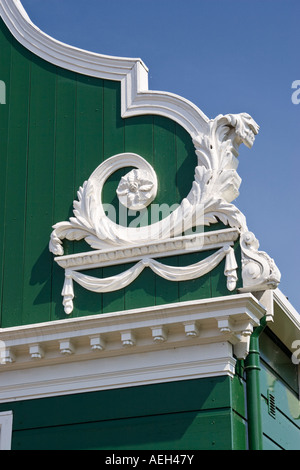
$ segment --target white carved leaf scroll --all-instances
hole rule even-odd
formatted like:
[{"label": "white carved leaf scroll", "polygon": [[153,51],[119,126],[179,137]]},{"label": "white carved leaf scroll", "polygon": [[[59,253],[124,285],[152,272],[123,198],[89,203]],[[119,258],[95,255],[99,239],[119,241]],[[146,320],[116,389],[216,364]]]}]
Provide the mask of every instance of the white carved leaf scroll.
[{"label": "white carved leaf scroll", "polygon": [[[280,279],[280,274],[274,262],[266,253],[258,251],[258,242],[253,240],[246,223],[246,218],[232,202],[238,196],[241,179],[237,173],[239,147],[243,142],[248,148],[252,146],[259,127],[247,113],[236,115],[221,115],[209,122],[208,133],[192,136],[198,161],[191,190],[178,207],[164,219],[143,227],[125,227],[116,223],[107,216],[102,203],[102,190],[107,179],[116,171],[124,167],[135,167],[121,179],[117,191],[121,204],[130,209],[141,210],[155,200],[158,184],[156,173],[150,164],[139,155],[131,153],[118,154],[104,161],[77,192],[78,200],[74,202],[74,216],[67,221],[58,223],[53,227],[49,247],[50,251],[59,256],[63,254],[63,239],[76,240],[84,239],[93,248],[99,250],[108,250],[148,244],[155,241],[178,237],[187,230],[200,226],[213,224],[219,221],[230,227],[238,229],[241,235],[243,286],[245,290],[259,290],[269,286],[277,287]],[[91,290],[97,285],[101,292],[115,291],[115,286],[127,285],[135,279],[145,267],[146,260],[142,259],[139,263],[116,278],[98,281],[74,271],[68,271],[63,293],[66,312],[72,310],[71,279],[75,280]],[[181,268],[166,268],[156,261],[147,259],[148,266],[157,274],[168,279],[187,280],[192,278],[191,273],[195,268],[197,278],[203,270],[204,262],[201,269],[196,265],[186,268],[181,273]],[[226,261],[227,288],[231,291],[235,288],[237,279],[236,273],[237,265],[230,249]],[[207,258],[207,270],[213,269],[216,258]]]},{"label": "white carved leaf scroll", "polygon": [[61,222],[55,225],[52,234],[49,248],[54,254],[59,255],[63,254],[62,241],[65,238],[73,240],[85,239],[93,248],[98,249],[143,243],[155,240],[181,235],[183,231],[196,226],[198,222],[197,214],[201,211],[205,218],[200,221],[206,225],[214,223],[219,219],[227,225],[243,230],[247,230],[245,216],[231,203],[237,196],[241,180],[236,171],[237,164],[238,148],[242,142],[250,146],[254,139],[254,135],[258,132],[258,127],[251,117],[245,114],[237,115],[220,116],[210,123],[210,135],[193,138],[199,163],[195,169],[195,178],[190,192],[175,211],[167,217],[160,221],[145,227],[123,227],[110,220],[103,209],[101,197],[103,187],[109,176],[122,167],[131,166],[138,168],[122,179],[117,191],[122,203],[129,207],[144,207],[154,200],[157,189],[157,176],[151,165],[138,155],[129,153],[119,154],[107,160],[96,169],[89,179],[78,192],[78,201],[74,201],[74,217],[70,218],[69,222]]}]

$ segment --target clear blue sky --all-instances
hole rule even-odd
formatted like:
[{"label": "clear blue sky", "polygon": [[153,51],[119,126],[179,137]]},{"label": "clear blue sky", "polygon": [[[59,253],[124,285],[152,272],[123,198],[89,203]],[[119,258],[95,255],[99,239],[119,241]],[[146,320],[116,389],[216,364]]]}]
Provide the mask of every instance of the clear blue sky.
[{"label": "clear blue sky", "polygon": [[66,43],[103,54],[141,58],[149,68],[149,89],[172,92],[191,100],[209,117],[213,118],[219,114],[247,112],[260,124],[260,132],[252,149],[240,148],[240,163],[238,172],[242,179],[239,198],[234,202],[246,216],[249,229],[254,232],[260,243],[260,249],[267,252],[275,261],[282,273],[280,288],[300,312],[300,260],[298,243],[300,230],[299,218],[300,184],[299,176],[300,142],[300,106],[292,103],[292,82],[300,79],[300,0],[67,0],[22,0],[23,5],[34,23],[48,34]]}]

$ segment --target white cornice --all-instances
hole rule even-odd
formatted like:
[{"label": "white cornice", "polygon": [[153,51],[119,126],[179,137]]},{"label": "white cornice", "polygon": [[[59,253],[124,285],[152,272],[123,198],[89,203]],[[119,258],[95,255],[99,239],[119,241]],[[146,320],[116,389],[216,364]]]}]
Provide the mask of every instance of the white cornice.
[{"label": "white cornice", "polygon": [[50,396],[57,394],[74,393],[128,386],[221,375],[234,375],[235,358],[245,358],[248,352],[250,335],[265,313],[264,307],[250,294],[242,294],[209,299],[185,302],[51,322],[1,329],[0,402]]},{"label": "white cornice", "polygon": [[[269,324],[270,328],[274,333],[285,345],[293,354],[296,348],[298,350],[300,345],[300,315],[296,309],[292,305],[284,294],[277,288],[272,292],[274,304],[274,321]],[[298,351],[298,360],[300,360]]]},{"label": "white cornice", "polygon": [[230,343],[225,342],[214,345],[208,344],[197,345],[190,344],[185,348],[178,348],[146,352],[132,355],[128,354],[121,356],[102,357],[96,353],[93,358],[71,363],[65,361],[55,365],[46,367],[39,367],[13,372],[8,370],[1,372],[0,403],[6,403],[18,401],[82,393],[86,393],[111,389],[139,386],[186,380],[190,380],[208,377],[227,376],[233,377],[235,370],[235,360],[232,355],[232,349]]},{"label": "white cornice", "polygon": [[235,316],[234,321],[247,319],[255,325],[265,313],[265,309],[259,301],[250,293],[232,295],[202,299],[192,301],[180,302],[102,314],[47,322],[7,328],[0,328],[1,340],[9,346],[15,346],[32,342],[32,338],[40,338],[41,341],[54,340],[65,337],[86,335],[95,333],[100,334],[128,329],[150,328],[158,324],[176,324],[188,321],[203,321],[218,317],[229,316]]},{"label": "white cornice", "polygon": [[164,116],[174,120],[182,126],[194,137],[206,130],[209,120],[199,108],[189,101],[175,94],[148,90],[148,69],[140,58],[124,58],[99,54],[77,48],[58,41],[43,32],[31,21],[19,0],[0,0],[0,14],[7,27],[19,43],[39,57],[57,66],[82,74],[99,78],[120,81],[121,85],[121,107],[122,117],[126,117],[149,114],[155,114]]},{"label": "white cornice", "polygon": [[299,312],[295,309],[288,299],[284,294],[279,288],[278,288],[273,291],[274,300],[280,307],[284,312],[287,317],[294,323],[296,328],[300,331],[300,316]]}]

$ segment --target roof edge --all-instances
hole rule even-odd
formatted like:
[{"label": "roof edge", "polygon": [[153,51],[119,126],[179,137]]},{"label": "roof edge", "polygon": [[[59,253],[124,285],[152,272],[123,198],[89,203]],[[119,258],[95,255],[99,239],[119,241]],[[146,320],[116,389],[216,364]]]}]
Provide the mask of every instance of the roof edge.
[{"label": "roof edge", "polygon": [[104,55],[84,50],[61,42],[41,31],[31,20],[19,0],[0,0],[0,15],[11,33],[18,42],[34,54],[56,66],[81,74],[109,80],[121,81],[122,85],[121,105],[122,117],[127,117],[145,114],[156,114],[165,116],[175,121],[183,127],[193,136],[205,131],[209,118],[196,106],[188,100],[172,93],[148,91],[148,68],[140,58],[130,58]]}]

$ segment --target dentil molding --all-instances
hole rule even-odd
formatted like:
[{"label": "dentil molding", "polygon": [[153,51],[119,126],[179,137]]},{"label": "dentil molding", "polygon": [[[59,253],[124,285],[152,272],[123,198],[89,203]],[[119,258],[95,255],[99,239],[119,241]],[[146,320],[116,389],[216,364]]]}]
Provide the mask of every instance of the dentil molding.
[{"label": "dentil molding", "polygon": [[4,402],[91,391],[213,376],[228,375],[232,377],[235,373],[236,358],[243,359],[248,355],[250,335],[267,311],[251,293],[245,293],[216,298],[170,304],[118,312],[17,327],[1,329],[0,366],[1,381],[0,394],[0,402]]}]

